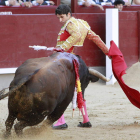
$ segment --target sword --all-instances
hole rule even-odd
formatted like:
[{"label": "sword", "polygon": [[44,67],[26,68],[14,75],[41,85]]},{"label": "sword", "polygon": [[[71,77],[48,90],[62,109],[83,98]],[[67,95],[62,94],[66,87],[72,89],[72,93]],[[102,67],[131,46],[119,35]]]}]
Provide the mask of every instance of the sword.
[{"label": "sword", "polygon": [[49,47],[49,48],[45,46],[33,45],[35,46],[29,46],[29,48],[32,48],[37,51],[40,50],[48,50],[53,51],[54,49],[54,47]]}]

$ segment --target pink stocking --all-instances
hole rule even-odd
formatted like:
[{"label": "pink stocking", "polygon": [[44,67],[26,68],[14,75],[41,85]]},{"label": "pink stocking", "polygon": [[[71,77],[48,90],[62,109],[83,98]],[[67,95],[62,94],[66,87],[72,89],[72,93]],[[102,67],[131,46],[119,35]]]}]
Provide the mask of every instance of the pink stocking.
[{"label": "pink stocking", "polygon": [[84,101],[84,111],[83,113],[83,109],[80,109],[81,112],[83,116],[83,123],[85,123],[89,122],[89,120],[86,107],[86,101]]},{"label": "pink stocking", "polygon": [[57,126],[65,124],[64,113],[58,120],[56,124],[53,125],[56,126]]}]

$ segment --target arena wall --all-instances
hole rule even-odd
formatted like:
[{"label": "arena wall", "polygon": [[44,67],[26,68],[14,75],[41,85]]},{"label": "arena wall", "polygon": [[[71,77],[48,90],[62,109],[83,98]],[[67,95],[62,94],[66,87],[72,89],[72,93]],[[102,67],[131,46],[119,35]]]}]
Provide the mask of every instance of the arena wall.
[{"label": "arena wall", "polygon": [[[12,15],[0,15],[0,36],[1,40],[0,49],[0,66],[1,70],[7,68],[16,68],[22,64],[26,60],[31,58],[44,57],[48,56],[53,52],[49,51],[35,51],[28,47],[34,45],[39,45],[51,47],[55,46],[58,33],[62,25],[59,22],[57,18],[54,14],[21,14],[14,14]],[[119,12],[119,45],[120,49],[124,55],[128,68],[139,60],[140,36],[140,14],[137,10],[132,12],[127,11],[125,12]],[[92,42],[86,39],[83,48],[75,48],[75,53],[81,56],[84,61],[86,62],[87,66],[96,68],[104,74],[105,74],[105,56],[99,48]],[[105,13],[76,13],[72,15],[77,18],[81,18],[87,21],[91,27],[92,30],[101,37],[102,40],[105,41]],[[1,72],[0,77],[1,81],[5,81],[3,79],[5,76]],[[14,76],[9,69],[9,73],[5,73],[10,77]]]},{"label": "arena wall", "polygon": [[12,12],[12,14],[44,14],[53,13],[54,15],[55,11],[55,9],[58,7],[56,5],[52,6],[48,6],[44,5],[43,7],[43,5],[41,6],[37,7],[39,6],[34,6],[30,8],[24,7],[18,7],[14,6],[10,7],[0,6],[0,12]]}]

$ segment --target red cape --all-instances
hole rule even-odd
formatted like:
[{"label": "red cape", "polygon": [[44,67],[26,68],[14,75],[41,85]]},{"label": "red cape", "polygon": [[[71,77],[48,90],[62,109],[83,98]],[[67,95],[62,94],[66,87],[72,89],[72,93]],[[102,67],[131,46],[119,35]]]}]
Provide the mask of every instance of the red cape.
[{"label": "red cape", "polygon": [[122,78],[123,75],[126,74],[125,71],[127,67],[126,63],[125,63],[123,55],[119,49],[113,41],[111,41],[111,45],[108,55],[109,56],[113,57],[112,58],[112,67],[113,73],[119,84],[126,95],[132,104],[139,108],[140,108],[140,95],[139,91],[138,91],[127,86],[124,82]]}]

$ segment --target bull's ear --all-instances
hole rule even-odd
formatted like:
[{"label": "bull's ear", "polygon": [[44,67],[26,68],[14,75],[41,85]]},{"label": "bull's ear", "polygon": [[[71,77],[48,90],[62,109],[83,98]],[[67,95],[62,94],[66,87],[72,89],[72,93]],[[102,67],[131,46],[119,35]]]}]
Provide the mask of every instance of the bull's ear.
[{"label": "bull's ear", "polygon": [[93,75],[89,74],[89,80],[92,82],[96,82],[100,79],[99,78]]}]

